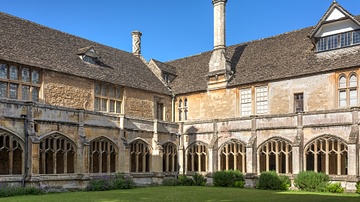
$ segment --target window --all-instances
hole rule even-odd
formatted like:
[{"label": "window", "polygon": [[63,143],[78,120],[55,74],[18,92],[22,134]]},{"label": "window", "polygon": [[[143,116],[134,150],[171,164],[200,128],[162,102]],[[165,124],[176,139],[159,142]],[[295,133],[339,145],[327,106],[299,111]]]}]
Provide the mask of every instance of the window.
[{"label": "window", "polygon": [[343,33],[341,33],[334,35],[323,37],[319,39],[318,38],[317,47],[317,51],[319,52],[329,50],[346,47],[354,45],[360,44],[360,30],[356,30],[358,31],[354,31]]},{"label": "window", "polygon": [[163,172],[174,172],[178,170],[177,150],[177,148],[175,144],[171,143],[167,143],[163,145]]},{"label": "window", "polygon": [[94,109],[95,111],[99,111],[115,113],[121,113],[121,89],[112,85],[110,85],[95,83],[95,92]]},{"label": "window", "polygon": [[357,106],[358,102],[357,81],[357,77],[355,73],[350,73],[348,79],[345,74],[340,75],[340,76],[338,80],[338,97],[339,107],[346,107],[353,106]]},{"label": "window", "polygon": [[39,162],[40,174],[58,174],[75,173],[75,147],[72,141],[65,137],[59,134],[55,134],[46,137],[40,140],[39,157]]},{"label": "window", "polygon": [[247,89],[241,89],[241,115],[244,116],[251,115],[252,109],[252,101],[251,92],[251,88]]},{"label": "window", "polygon": [[131,172],[149,172],[150,170],[150,150],[147,144],[140,140],[136,140],[136,141],[130,144],[130,150],[131,168]]},{"label": "window", "polygon": [[1,161],[0,166],[0,175],[7,175],[22,174],[23,162],[23,148],[21,144],[20,143],[20,139],[16,138],[16,136],[7,133],[3,131],[0,131],[0,157]]},{"label": "window", "polygon": [[163,78],[165,82],[165,83],[169,83],[170,80],[169,75],[170,74],[164,73],[163,74]]},{"label": "window", "polygon": [[203,172],[207,171],[207,163],[208,159],[207,150],[207,146],[204,144],[200,142],[196,142],[196,143],[190,146],[189,147],[187,150],[187,171],[203,171]]},{"label": "window", "polygon": [[[179,100],[178,105],[178,121],[184,121],[182,120],[183,118],[185,122],[186,121],[188,120],[188,101],[187,97]],[[183,100],[183,99],[184,99],[184,103]]]},{"label": "window", "polygon": [[164,120],[164,104],[162,103],[156,103],[156,119],[160,120]]},{"label": "window", "polygon": [[255,88],[256,94],[256,113],[259,114],[263,114],[267,113],[267,107],[268,91],[267,86],[260,86],[262,87],[257,87]]},{"label": "window", "polygon": [[242,172],[243,173],[245,173],[246,165],[246,148],[245,144],[237,140],[232,140],[224,144],[220,151],[220,169],[223,170],[238,170]]},{"label": "window", "polygon": [[279,138],[274,138],[267,141],[260,146],[258,150],[259,172],[274,170],[278,173],[292,173],[292,146],[286,141]]},{"label": "window", "polygon": [[39,96],[41,84],[40,79],[40,70],[10,64],[0,63],[0,97],[5,98],[24,100],[39,101]]},{"label": "window", "polygon": [[327,174],[334,175],[347,175],[348,153],[348,148],[346,144],[341,140],[332,136],[328,135],[321,137],[317,138],[308,144],[305,149],[305,166],[306,170],[311,170],[317,172],[323,172]]},{"label": "window", "polygon": [[116,152],[115,148],[116,148],[114,144],[108,140],[102,137],[101,137],[94,140],[90,143],[90,172],[93,173],[106,173],[115,172],[116,168],[115,164],[116,160]]},{"label": "window", "polygon": [[299,94],[294,94],[294,106],[295,112],[302,112],[304,111],[303,106],[303,93],[297,93]]}]

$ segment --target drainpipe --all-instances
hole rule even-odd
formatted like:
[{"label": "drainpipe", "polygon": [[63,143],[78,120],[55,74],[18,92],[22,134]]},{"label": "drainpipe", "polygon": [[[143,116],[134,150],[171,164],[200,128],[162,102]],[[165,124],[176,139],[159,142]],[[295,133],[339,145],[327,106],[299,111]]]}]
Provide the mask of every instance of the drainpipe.
[{"label": "drainpipe", "polygon": [[28,175],[28,168],[29,170],[28,165],[28,139],[29,135],[28,130],[28,120],[26,115],[21,115],[21,118],[24,119],[24,124],[25,140],[25,163],[24,167],[25,165],[25,170],[22,180],[22,187],[25,187],[25,180]]},{"label": "drainpipe", "polygon": [[175,122],[175,95],[172,95],[172,122]]}]

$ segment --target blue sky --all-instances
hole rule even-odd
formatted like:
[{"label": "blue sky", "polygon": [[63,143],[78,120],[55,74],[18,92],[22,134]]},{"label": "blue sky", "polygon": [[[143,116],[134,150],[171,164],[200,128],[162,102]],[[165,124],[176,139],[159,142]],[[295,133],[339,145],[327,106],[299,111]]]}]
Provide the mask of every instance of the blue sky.
[{"label": "blue sky", "polygon": [[[82,0],[0,0],[0,11],[78,36],[126,51],[131,52],[131,31],[136,30],[142,31],[142,54],[146,60],[153,58],[164,62],[197,54],[206,51],[213,50],[213,8],[211,0]],[[268,37],[314,25],[318,22],[334,0],[228,0],[226,19],[226,45],[232,45]],[[360,0],[338,0],[339,4],[354,15],[360,15]]]}]

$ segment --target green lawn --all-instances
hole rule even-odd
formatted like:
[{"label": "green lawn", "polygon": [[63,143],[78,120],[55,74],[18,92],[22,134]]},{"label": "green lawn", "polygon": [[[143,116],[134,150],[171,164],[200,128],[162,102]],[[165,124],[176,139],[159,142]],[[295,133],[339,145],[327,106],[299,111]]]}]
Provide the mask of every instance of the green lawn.
[{"label": "green lawn", "polygon": [[360,202],[360,195],[352,194],[325,194],[302,192],[289,191],[285,192],[273,191],[267,191],[252,189],[224,188],[212,187],[186,187],[178,186],[176,187],[152,187],[138,188],[127,190],[122,190],[98,192],[75,192],[34,196],[25,196],[5,198],[0,198],[0,202],[4,201],[35,202],[43,201],[50,202],[73,202],[90,201],[109,202],[132,201],[147,201],[151,202],[162,201],[184,201],[188,202],[193,201],[223,201],[266,202],[349,202]]}]

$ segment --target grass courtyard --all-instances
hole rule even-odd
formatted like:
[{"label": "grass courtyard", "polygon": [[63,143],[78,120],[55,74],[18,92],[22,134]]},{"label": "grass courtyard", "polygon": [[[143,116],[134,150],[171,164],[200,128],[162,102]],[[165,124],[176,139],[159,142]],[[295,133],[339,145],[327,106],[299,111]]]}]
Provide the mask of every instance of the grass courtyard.
[{"label": "grass courtyard", "polygon": [[268,191],[252,189],[227,188],[211,187],[187,187],[183,186],[169,187],[161,186],[159,187],[150,187],[138,188],[127,190],[121,190],[98,192],[70,192],[64,193],[33,196],[22,196],[6,198],[0,198],[0,202],[29,202],[33,201],[66,202],[88,202],[92,201],[101,202],[143,201],[155,202],[160,201],[169,201],[173,202],[178,201],[184,201],[188,202],[193,201],[224,201],[229,202],[233,201],[256,202],[336,202],[340,201],[345,202],[360,202],[360,195],[354,194],[333,194],[286,191]]}]

